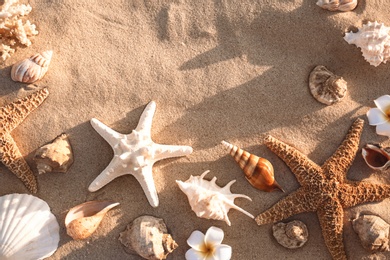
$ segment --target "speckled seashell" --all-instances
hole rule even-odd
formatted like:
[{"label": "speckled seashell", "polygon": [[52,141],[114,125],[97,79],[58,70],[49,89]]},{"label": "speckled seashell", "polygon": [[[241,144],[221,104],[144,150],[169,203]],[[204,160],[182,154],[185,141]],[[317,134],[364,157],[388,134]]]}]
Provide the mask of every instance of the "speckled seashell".
[{"label": "speckled seashell", "polygon": [[390,167],[390,148],[388,147],[382,147],[378,144],[366,144],[364,148],[362,148],[362,155],[365,161],[369,167],[375,170],[385,171],[386,170]]},{"label": "speckled seashell", "polygon": [[203,179],[209,171],[205,171],[201,176],[192,176],[185,182],[175,180],[181,190],[187,195],[189,203],[192,209],[198,217],[209,219],[222,220],[226,222],[230,227],[231,223],[227,214],[231,208],[235,209],[243,213],[252,218],[255,217],[241,208],[234,204],[234,199],[241,197],[251,200],[248,196],[244,195],[231,193],[230,188],[235,181],[236,180],[231,181],[224,187],[219,187],[216,183],[216,176],[210,181]]},{"label": "speckled seashell", "polygon": [[334,74],[324,66],[320,65],[314,68],[309,77],[309,84],[310,90],[314,98],[318,100],[318,101],[327,105],[331,105],[342,100],[345,96],[347,91],[347,82],[341,77]]},{"label": "speckled seashell", "polygon": [[263,158],[253,155],[248,152],[237,147],[225,141],[222,141],[222,144],[228,149],[230,154],[239,165],[243,171],[248,182],[254,187],[260,190],[271,192],[269,191],[279,190],[284,191],[281,187],[276,181],[274,177],[274,170],[272,165],[267,159]]},{"label": "speckled seashell", "polygon": [[27,59],[25,59],[14,64],[11,70],[11,76],[12,80],[17,81],[24,83],[33,83],[38,80],[39,80],[45,75],[47,71],[52,57],[53,51],[49,50],[41,53],[36,54]]},{"label": "speckled seashell", "polygon": [[352,221],[353,228],[358,235],[364,248],[370,251],[389,251],[389,231],[390,225],[381,218],[377,216],[373,215],[362,215]]},{"label": "speckled seashell", "polygon": [[173,240],[172,236],[168,233],[166,225],[162,219],[151,216],[140,216],[127,226],[125,231],[120,233],[119,241],[125,246],[125,251],[130,254],[137,254],[146,259],[153,260],[157,260],[166,259],[169,253],[178,247],[177,243]]},{"label": "speckled seashell", "polygon": [[289,249],[293,249],[301,247],[305,244],[308,239],[308,230],[305,224],[298,220],[294,220],[286,224],[281,222],[273,225],[272,230],[273,228],[273,235],[279,244]]},{"label": "speckled seashell", "polygon": [[53,142],[38,148],[35,154],[34,159],[36,163],[39,174],[50,172],[58,172],[65,173],[73,163],[73,154],[72,149],[70,143],[66,134],[62,134],[56,138]]},{"label": "speckled seashell", "polygon": [[316,4],[322,8],[325,9],[332,11],[351,11],[356,8],[357,4],[358,4],[358,0],[318,0]]},{"label": "speckled seashell", "polygon": [[379,66],[382,62],[385,63],[390,59],[390,34],[389,36],[390,27],[386,27],[383,23],[379,23],[375,21],[376,22],[369,22],[359,29],[359,31],[355,33],[353,32],[349,32],[345,34],[344,39],[350,44],[355,44],[359,48],[361,48],[362,53],[365,60],[375,67]]},{"label": "speckled seashell", "polygon": [[109,210],[115,207],[120,204],[110,201],[89,201],[71,208],[68,212],[65,219],[65,223],[67,234],[76,240],[84,239],[90,236],[94,232],[95,232],[101,222],[106,214]]}]

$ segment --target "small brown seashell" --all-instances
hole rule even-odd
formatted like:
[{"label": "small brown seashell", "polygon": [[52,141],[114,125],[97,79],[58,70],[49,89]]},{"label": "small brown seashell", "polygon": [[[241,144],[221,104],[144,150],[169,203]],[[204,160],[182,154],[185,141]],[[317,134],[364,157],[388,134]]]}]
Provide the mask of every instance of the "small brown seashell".
[{"label": "small brown seashell", "polygon": [[272,165],[267,159],[263,158],[253,155],[248,152],[237,147],[225,141],[222,141],[222,144],[229,150],[230,154],[235,160],[239,164],[240,168],[244,171],[246,178],[251,185],[256,188],[260,190],[269,192],[277,189],[284,192],[284,191],[274,178],[274,170]]},{"label": "small brown seashell", "polygon": [[288,223],[283,223],[281,222],[273,225],[272,230],[273,228],[273,234],[278,243],[287,248],[292,249],[301,247],[305,244],[308,239],[308,230],[306,226],[302,221],[294,220]]},{"label": "small brown seashell", "polygon": [[322,8],[325,9],[332,11],[342,11],[346,12],[347,11],[351,11],[356,8],[357,4],[358,4],[358,0],[318,0],[316,4]]},{"label": "small brown seashell", "polygon": [[70,143],[66,134],[62,134],[56,138],[53,142],[38,148],[35,154],[34,159],[36,163],[39,174],[50,172],[60,172],[65,173],[72,164],[73,162],[73,154],[72,149]]},{"label": "small brown seashell", "polygon": [[389,246],[389,231],[390,225],[381,218],[377,216],[373,215],[362,215],[352,221],[353,228],[358,235],[364,248],[370,251],[390,251]]},{"label": "small brown seashell", "polygon": [[67,230],[67,234],[76,240],[84,239],[90,236],[98,227],[107,212],[111,209],[115,207],[120,204],[110,201],[88,201],[70,209],[66,216],[65,221],[65,225]]},{"label": "small brown seashell", "polygon": [[309,77],[309,84],[310,90],[315,99],[324,104],[331,105],[342,100],[345,96],[347,91],[347,82],[341,77],[334,74],[324,66],[320,65],[314,68]]},{"label": "small brown seashell", "polygon": [[49,50],[41,53],[36,54],[27,59],[25,59],[14,64],[11,70],[11,76],[12,80],[17,81],[24,83],[33,83],[38,80],[39,80],[45,75],[47,71],[52,57],[53,51]]},{"label": "small brown seashell", "polygon": [[386,147],[386,148],[381,147],[379,144],[366,144],[366,145],[362,150],[362,155],[365,161],[369,167],[375,170],[385,171],[386,170],[390,167],[390,148]]},{"label": "small brown seashell", "polygon": [[177,243],[173,240],[172,236],[168,233],[166,225],[162,219],[151,216],[140,216],[127,226],[125,231],[120,234],[119,240],[125,247],[126,252],[130,254],[137,254],[146,259],[153,260],[158,260],[165,259],[172,251],[178,247]]}]

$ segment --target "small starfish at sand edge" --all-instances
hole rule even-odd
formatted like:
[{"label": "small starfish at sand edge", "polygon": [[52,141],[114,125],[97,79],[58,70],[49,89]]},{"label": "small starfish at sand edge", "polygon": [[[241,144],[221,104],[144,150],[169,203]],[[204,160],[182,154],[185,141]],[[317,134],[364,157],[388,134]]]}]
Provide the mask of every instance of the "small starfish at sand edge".
[{"label": "small starfish at sand edge", "polygon": [[138,124],[135,130],[131,133],[127,135],[116,132],[95,118],[91,119],[91,123],[93,127],[110,145],[114,152],[114,156],[111,162],[95,180],[90,184],[89,191],[93,192],[98,190],[116,178],[123,175],[129,174],[134,176],[141,185],[148,200],[151,206],[157,207],[159,202],[152,174],[152,168],[154,163],[163,159],[188,155],[192,153],[193,149],[189,146],[163,145],[154,143],[151,138],[152,119],[156,108],[156,103],[152,100],[146,107],[141,116]]},{"label": "small starfish at sand edge", "polygon": [[19,99],[5,106],[0,108],[0,161],[23,182],[30,192],[35,193],[37,192],[37,181],[35,176],[20,152],[15,142],[10,133],[36,108],[46,99],[49,94],[48,88],[44,88],[35,92],[24,98]]},{"label": "small starfish at sand edge", "polygon": [[344,213],[343,209],[355,206],[362,203],[371,202],[377,202],[390,197],[390,185],[382,184],[372,184],[365,182],[355,181],[351,181],[346,178],[347,172],[353,162],[359,147],[359,142],[364,122],[362,119],[356,119],[343,142],[330,158],[321,166],[316,164],[303,154],[294,148],[270,136],[265,137],[265,145],[282,159],[295,175],[301,186],[300,188],[278,202],[269,209],[258,215],[255,219],[258,225],[280,221],[294,215],[305,212],[317,212],[324,240],[329,251],[333,259],[347,259],[343,243],[343,217]]}]

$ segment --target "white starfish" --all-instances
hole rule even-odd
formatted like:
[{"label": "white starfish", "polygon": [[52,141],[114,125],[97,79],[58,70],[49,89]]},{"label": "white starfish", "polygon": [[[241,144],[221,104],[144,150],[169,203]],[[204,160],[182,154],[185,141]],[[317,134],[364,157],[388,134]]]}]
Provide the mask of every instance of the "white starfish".
[{"label": "white starfish", "polygon": [[95,118],[90,119],[93,127],[111,146],[114,152],[114,156],[111,162],[95,180],[89,186],[89,191],[93,192],[98,190],[116,178],[123,175],[129,174],[134,176],[141,185],[149,202],[153,207],[157,207],[159,203],[158,197],[152,174],[152,167],[154,163],[160,160],[173,157],[184,156],[192,153],[192,147],[188,146],[163,145],[154,143],[151,138],[152,119],[156,108],[156,103],[152,100],[146,107],[141,116],[138,124],[135,130],[131,133],[127,135],[116,132]]}]

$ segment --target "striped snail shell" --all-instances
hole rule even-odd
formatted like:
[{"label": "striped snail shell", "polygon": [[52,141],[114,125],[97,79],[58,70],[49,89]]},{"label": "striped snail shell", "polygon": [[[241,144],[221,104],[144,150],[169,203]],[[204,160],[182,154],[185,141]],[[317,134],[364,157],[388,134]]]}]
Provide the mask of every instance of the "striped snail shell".
[{"label": "striped snail shell", "polygon": [[270,192],[276,190],[284,191],[281,187],[276,181],[274,177],[274,170],[272,165],[267,159],[256,156],[229,143],[225,141],[222,141],[222,144],[229,150],[230,154],[235,160],[239,164],[240,168],[244,171],[245,176],[249,183],[254,187],[260,190]]},{"label": "striped snail shell", "polygon": [[14,64],[11,70],[11,76],[12,80],[17,81],[24,83],[33,83],[38,80],[39,80],[45,75],[47,71],[52,57],[53,51],[49,50],[44,52],[35,54],[29,58],[22,60]]}]

